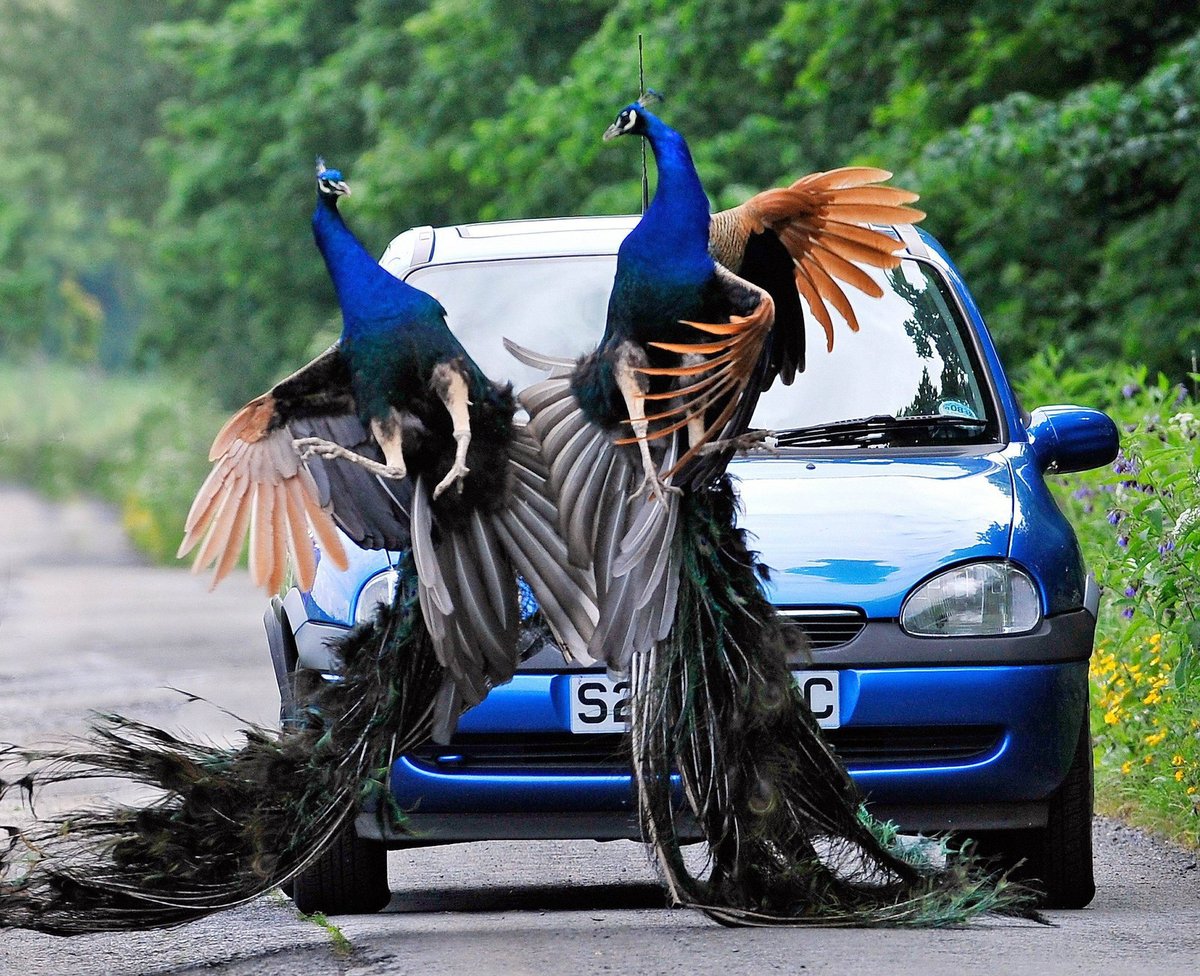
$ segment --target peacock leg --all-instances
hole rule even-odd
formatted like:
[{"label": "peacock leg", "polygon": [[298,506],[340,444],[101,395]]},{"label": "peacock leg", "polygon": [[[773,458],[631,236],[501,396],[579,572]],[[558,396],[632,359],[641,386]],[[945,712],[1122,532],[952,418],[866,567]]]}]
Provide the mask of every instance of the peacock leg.
[{"label": "peacock leg", "polygon": [[667,493],[681,493],[681,489],[671,486],[662,480],[650,454],[647,437],[648,424],[645,418],[645,404],[644,397],[647,391],[647,382],[637,368],[646,366],[645,354],[628,342],[619,347],[614,370],[616,382],[625,402],[633,433],[637,440],[644,470],[643,482],[632,496],[631,500],[649,490],[651,496],[665,503]]},{"label": "peacock leg", "polygon": [[463,480],[470,470],[465,463],[471,437],[469,410],[469,391],[463,371],[453,363],[440,363],[435,367],[431,379],[431,385],[444,404],[451,417],[456,445],[455,459],[449,472],[433,490],[432,496],[435,500],[450,486],[457,483],[458,492],[462,491]]},{"label": "peacock leg", "polygon": [[[688,415],[686,428],[688,435],[689,448],[694,448],[703,442],[706,433],[705,420],[702,410]],[[704,356],[697,354],[687,354],[682,357],[682,366],[687,367],[694,367],[703,365],[707,361]]]},{"label": "peacock leg", "polygon": [[293,445],[303,461],[315,455],[328,459],[342,459],[359,465],[378,476],[391,479],[403,479],[407,473],[401,449],[402,422],[399,413],[391,407],[389,413],[385,418],[371,418],[371,430],[384,455],[386,463],[381,464],[373,459],[357,453],[338,443],[317,437],[294,438]]}]

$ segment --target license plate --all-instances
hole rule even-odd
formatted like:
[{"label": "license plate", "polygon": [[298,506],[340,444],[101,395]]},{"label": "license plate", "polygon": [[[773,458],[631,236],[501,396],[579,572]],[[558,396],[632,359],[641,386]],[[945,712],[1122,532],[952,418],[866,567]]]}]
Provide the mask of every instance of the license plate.
[{"label": "license plate", "polygon": [[[613,680],[602,673],[570,676],[570,731],[574,733],[608,733],[626,731],[629,726],[629,682],[625,679]],[[800,671],[793,674],[819,725],[823,728],[831,729],[840,727],[839,671]]]}]

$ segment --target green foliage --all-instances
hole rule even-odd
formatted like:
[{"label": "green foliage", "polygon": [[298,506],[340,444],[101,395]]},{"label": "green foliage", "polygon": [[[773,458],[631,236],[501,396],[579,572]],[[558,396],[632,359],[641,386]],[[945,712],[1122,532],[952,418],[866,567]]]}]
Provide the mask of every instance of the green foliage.
[{"label": "green foliage", "polygon": [[1103,406],[1122,427],[1122,453],[1114,467],[1056,479],[1058,500],[1076,527],[1087,563],[1096,574],[1105,594],[1092,666],[1093,706],[1092,728],[1097,750],[1100,791],[1110,809],[1121,801],[1131,802],[1143,820],[1195,845],[1200,842],[1195,813],[1200,810],[1200,482],[1200,427],[1195,396],[1162,375],[1149,381],[1146,369],[1101,368],[1085,371],[1064,370],[1062,352],[1054,351],[1032,362],[1022,389],[1027,404],[1069,401]]},{"label": "green foliage", "polygon": [[119,505],[124,525],[136,545],[157,560],[173,560],[191,499],[208,471],[207,450],[223,417],[207,398],[185,382],[170,376],[113,378],[85,368],[45,363],[0,367],[0,478],[23,482],[58,498],[84,491]]}]

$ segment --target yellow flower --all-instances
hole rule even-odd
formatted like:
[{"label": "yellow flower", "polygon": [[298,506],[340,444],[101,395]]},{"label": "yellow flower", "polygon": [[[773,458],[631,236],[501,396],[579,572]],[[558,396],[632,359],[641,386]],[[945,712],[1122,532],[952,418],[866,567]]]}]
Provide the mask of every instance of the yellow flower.
[{"label": "yellow flower", "polygon": [[1125,761],[1121,767],[1121,771],[1122,775],[1127,775],[1131,772],[1133,767],[1131,761]]},{"label": "yellow flower", "polygon": [[1146,765],[1150,765],[1154,760],[1154,754],[1148,754],[1144,757],[1143,764]]},{"label": "yellow flower", "polygon": [[1197,786],[1189,786],[1186,791],[1186,794],[1190,796],[1197,793]]},{"label": "yellow flower", "polygon": [[1185,758],[1179,754],[1175,754],[1172,758],[1172,766],[1177,767],[1183,766],[1185,762]]},{"label": "yellow flower", "polygon": [[1175,781],[1182,781],[1184,777],[1184,769],[1177,769],[1175,773]]},{"label": "yellow flower", "polygon": [[1109,725],[1114,725],[1119,721],[1120,715],[1120,710],[1119,706],[1114,706],[1104,715],[1104,722]]},{"label": "yellow flower", "polygon": [[1158,690],[1153,690],[1142,699],[1142,703],[1146,705],[1152,705],[1161,701],[1161,696]]},{"label": "yellow flower", "polygon": [[1166,737],[1167,733],[1163,730],[1146,736],[1144,741],[1151,746],[1156,746],[1162,742]]}]

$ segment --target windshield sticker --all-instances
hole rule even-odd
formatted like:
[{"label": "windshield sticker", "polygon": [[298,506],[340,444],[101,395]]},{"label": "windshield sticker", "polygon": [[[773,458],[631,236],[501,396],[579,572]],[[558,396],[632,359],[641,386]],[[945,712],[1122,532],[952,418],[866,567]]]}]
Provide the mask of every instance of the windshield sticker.
[{"label": "windshield sticker", "polygon": [[961,417],[969,419],[978,419],[977,413],[967,404],[959,400],[943,400],[938,405],[937,410],[940,415],[954,417]]}]

